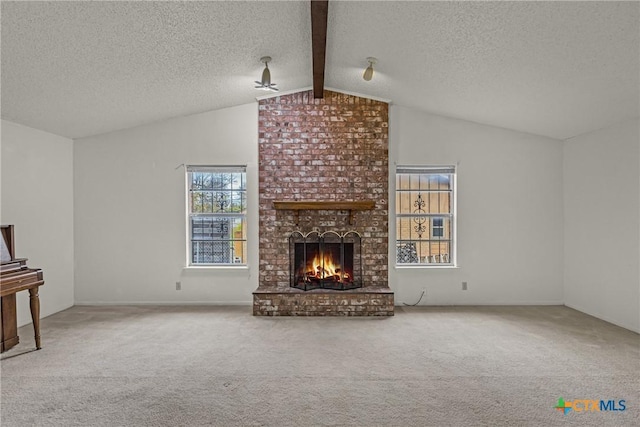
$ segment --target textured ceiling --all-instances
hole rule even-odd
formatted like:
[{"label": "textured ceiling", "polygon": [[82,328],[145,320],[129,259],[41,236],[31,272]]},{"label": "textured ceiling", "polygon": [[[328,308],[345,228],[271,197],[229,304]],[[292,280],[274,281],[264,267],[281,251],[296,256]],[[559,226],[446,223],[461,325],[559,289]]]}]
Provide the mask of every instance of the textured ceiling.
[{"label": "textured ceiling", "polygon": [[[393,100],[394,104],[515,130],[564,139],[640,115],[640,2],[351,2],[331,0],[329,6],[325,84],[329,87]],[[252,88],[262,69],[259,57],[270,54],[272,78],[283,91],[312,86],[309,2],[1,2],[1,110],[5,119],[74,139],[169,118],[246,103],[266,93]],[[367,56],[377,57],[376,74],[370,83],[361,79]]]}]

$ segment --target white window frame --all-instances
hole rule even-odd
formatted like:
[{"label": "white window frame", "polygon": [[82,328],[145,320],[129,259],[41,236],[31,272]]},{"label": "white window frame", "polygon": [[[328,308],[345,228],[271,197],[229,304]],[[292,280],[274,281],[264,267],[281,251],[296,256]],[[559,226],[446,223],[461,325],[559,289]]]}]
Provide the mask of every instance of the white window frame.
[{"label": "white window frame", "polygon": [[[230,254],[226,257],[231,262],[194,262],[193,255],[193,218],[211,219],[212,221],[217,218],[232,219],[239,219],[243,225],[243,232],[244,236],[248,236],[247,231],[247,205],[248,201],[247,190],[247,182],[246,165],[224,165],[220,166],[208,165],[187,165],[185,168],[185,192],[186,230],[185,236],[186,244],[186,264],[187,268],[211,267],[247,267],[248,248],[247,239],[235,239],[231,230],[228,240],[218,240],[214,238],[208,239],[198,240],[204,243],[209,242],[228,241],[231,246],[234,242],[242,242],[244,250],[244,262],[237,262],[233,254],[233,246],[229,247]],[[224,192],[235,193],[244,193],[244,212],[193,212],[191,204],[192,198],[191,177],[194,172],[229,174],[230,173],[239,173],[243,175],[244,188],[236,189],[223,190]]]},{"label": "white window frame", "polygon": [[[454,165],[425,165],[413,166],[397,165],[393,181],[397,184],[398,174],[445,174],[450,175],[450,213],[429,213],[421,214],[424,218],[428,220],[428,238],[415,239],[416,242],[425,241],[438,240],[438,236],[434,236],[434,230],[439,229],[443,230],[443,235],[445,230],[444,219],[449,218],[449,229],[450,238],[444,241],[448,242],[449,246],[448,260],[433,258],[430,254],[425,256],[418,255],[418,262],[398,262],[398,252],[401,244],[414,241],[409,239],[403,239],[398,235],[397,226],[397,220],[400,215],[410,217],[415,216],[415,214],[403,214],[399,212],[400,207],[396,203],[395,210],[395,220],[396,232],[394,245],[396,248],[395,258],[397,267],[404,268],[421,267],[430,268],[457,267],[457,209],[456,205],[457,197],[457,167]],[[444,218],[442,227],[435,227],[432,220],[438,218]],[[395,196],[397,196],[399,190],[396,186],[395,191]]]}]

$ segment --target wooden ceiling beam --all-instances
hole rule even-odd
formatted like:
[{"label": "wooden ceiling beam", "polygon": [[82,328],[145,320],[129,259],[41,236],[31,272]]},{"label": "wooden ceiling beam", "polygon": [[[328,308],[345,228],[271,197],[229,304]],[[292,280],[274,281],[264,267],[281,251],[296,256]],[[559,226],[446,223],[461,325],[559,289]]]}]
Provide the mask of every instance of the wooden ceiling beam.
[{"label": "wooden ceiling beam", "polygon": [[326,46],[328,6],[328,0],[311,0],[311,16],[312,38],[313,79],[313,88],[314,98],[323,98],[324,90],[324,76],[325,68]]}]

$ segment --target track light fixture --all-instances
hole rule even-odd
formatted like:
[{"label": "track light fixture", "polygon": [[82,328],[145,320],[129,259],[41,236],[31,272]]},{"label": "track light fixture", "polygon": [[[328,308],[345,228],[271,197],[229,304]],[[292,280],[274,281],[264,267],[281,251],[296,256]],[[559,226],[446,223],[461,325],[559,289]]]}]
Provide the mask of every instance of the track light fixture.
[{"label": "track light fixture", "polygon": [[373,74],[374,74],[373,65],[377,63],[377,59],[373,57],[368,57],[366,58],[369,63],[369,65],[365,70],[363,76],[364,81],[368,81],[372,80]]},{"label": "track light fixture", "polygon": [[279,90],[275,87],[276,83],[271,83],[271,78],[270,71],[268,67],[268,62],[270,62],[272,58],[269,56],[265,56],[260,59],[260,63],[261,62],[265,64],[265,68],[262,74],[261,81],[255,81],[256,84],[255,88],[270,91],[277,91]]}]

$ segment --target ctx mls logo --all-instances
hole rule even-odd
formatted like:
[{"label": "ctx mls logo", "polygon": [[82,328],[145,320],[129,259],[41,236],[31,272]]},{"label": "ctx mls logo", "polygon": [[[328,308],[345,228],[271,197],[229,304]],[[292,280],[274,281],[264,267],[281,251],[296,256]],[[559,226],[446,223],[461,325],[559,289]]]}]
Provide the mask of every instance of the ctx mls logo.
[{"label": "ctx mls logo", "polygon": [[610,400],[576,399],[572,401],[566,401],[561,397],[560,397],[555,408],[559,411],[563,412],[565,415],[571,411],[580,413],[585,412],[626,411],[626,400],[621,400],[616,401],[609,399]]}]

